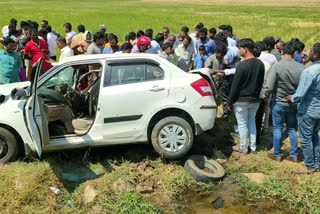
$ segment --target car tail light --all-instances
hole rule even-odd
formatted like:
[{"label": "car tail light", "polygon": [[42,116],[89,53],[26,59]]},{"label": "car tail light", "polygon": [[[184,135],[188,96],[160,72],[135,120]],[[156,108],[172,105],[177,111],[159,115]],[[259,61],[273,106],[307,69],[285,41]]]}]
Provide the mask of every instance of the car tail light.
[{"label": "car tail light", "polygon": [[212,89],[209,83],[206,79],[202,78],[198,80],[197,81],[192,83],[191,86],[202,96],[212,96],[213,94]]}]

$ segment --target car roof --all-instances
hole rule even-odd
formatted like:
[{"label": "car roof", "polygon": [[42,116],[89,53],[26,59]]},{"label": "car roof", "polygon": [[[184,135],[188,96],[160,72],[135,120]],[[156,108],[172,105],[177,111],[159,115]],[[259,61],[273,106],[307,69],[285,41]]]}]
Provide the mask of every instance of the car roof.
[{"label": "car roof", "polygon": [[128,59],[147,58],[156,59],[162,61],[163,58],[162,58],[156,54],[133,54],[129,53],[131,54],[102,54],[84,55],[80,55],[68,57],[65,58],[56,64],[57,65],[63,64],[69,62],[81,61],[85,60],[102,59]]}]

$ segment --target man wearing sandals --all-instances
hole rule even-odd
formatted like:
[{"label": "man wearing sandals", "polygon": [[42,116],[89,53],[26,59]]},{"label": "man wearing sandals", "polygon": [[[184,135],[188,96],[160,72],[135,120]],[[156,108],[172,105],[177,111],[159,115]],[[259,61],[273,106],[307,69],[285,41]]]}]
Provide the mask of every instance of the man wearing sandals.
[{"label": "man wearing sandals", "polygon": [[301,174],[311,174],[319,170],[319,141],[320,119],[320,43],[316,43],[310,50],[309,58],[313,63],[308,69],[304,70],[300,78],[299,85],[295,94],[287,97],[287,100],[299,104],[298,109],[298,118],[299,134],[301,141],[302,148],[304,157],[305,167],[300,168],[296,169],[296,173]]}]

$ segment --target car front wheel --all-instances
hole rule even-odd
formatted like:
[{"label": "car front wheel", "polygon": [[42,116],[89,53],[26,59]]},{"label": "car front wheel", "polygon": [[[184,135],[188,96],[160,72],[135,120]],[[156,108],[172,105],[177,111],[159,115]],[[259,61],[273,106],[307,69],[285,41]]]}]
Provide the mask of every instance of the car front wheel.
[{"label": "car front wheel", "polygon": [[15,160],[18,154],[18,146],[16,138],[11,132],[4,128],[0,127],[0,163],[4,163]]},{"label": "car front wheel", "polygon": [[158,153],[166,158],[171,159],[177,159],[182,157],[188,153],[192,146],[194,138],[192,127],[190,125],[185,119],[179,117],[171,116],[172,117],[167,117],[160,120],[154,127],[152,131],[151,138],[152,144],[154,148]]}]

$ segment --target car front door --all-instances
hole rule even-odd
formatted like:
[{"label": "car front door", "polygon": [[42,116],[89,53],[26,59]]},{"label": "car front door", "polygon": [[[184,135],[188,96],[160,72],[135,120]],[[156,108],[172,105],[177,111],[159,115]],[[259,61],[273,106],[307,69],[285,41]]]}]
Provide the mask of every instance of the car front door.
[{"label": "car front door", "polygon": [[145,126],[149,119],[151,114],[163,105],[168,97],[170,80],[170,74],[165,67],[154,61],[109,61],[105,75],[100,95],[99,106],[100,111],[97,116],[97,120],[93,130],[101,133],[102,138],[100,142],[119,143],[126,143],[144,140],[147,131]]},{"label": "car front door", "polygon": [[48,124],[46,116],[43,110],[43,106],[41,98],[38,96],[38,92],[37,87],[40,74],[40,70],[42,63],[42,58],[40,58],[37,63],[36,66],[36,71],[35,76],[30,88],[30,95],[25,106],[26,124],[30,133],[31,137],[33,141],[33,145],[37,152],[40,158],[42,151],[42,146],[47,143],[49,142]]}]

